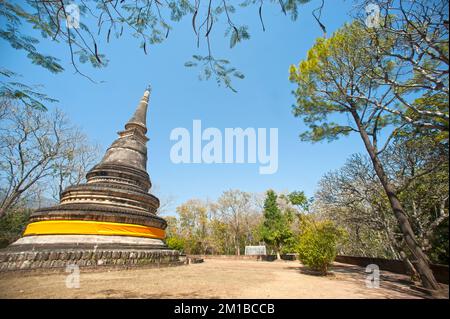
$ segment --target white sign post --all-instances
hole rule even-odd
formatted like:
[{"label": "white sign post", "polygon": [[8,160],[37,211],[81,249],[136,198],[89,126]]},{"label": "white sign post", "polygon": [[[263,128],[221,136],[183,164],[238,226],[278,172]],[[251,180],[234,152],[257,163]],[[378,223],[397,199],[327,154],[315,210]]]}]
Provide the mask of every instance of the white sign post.
[{"label": "white sign post", "polygon": [[245,255],[266,255],[266,247],[264,246],[245,246]]}]

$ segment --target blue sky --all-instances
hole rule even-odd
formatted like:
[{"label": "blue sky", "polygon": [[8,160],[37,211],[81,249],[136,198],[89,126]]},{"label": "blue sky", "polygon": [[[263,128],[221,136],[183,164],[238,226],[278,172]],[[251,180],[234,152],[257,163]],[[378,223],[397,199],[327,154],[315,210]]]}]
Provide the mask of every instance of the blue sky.
[{"label": "blue sky", "polygon": [[[68,48],[45,40],[39,46],[40,50],[60,58],[67,71],[56,75],[29,63],[24,54],[9,47],[1,40],[0,45],[2,66],[22,74],[27,84],[44,84],[43,91],[60,101],[50,107],[60,107],[92,140],[106,149],[116,137],[116,132],[120,130],[132,114],[148,83],[152,84],[153,88],[148,117],[149,154],[148,171],[160,194],[175,197],[178,204],[190,198],[216,199],[223,191],[233,188],[251,192],[262,192],[270,188],[281,191],[304,190],[309,197],[314,194],[319,180],[326,172],[341,167],[350,154],[362,151],[363,146],[358,136],[353,136],[331,143],[322,142],[314,144],[300,141],[298,136],[305,128],[300,119],[293,117],[291,107],[295,100],[291,92],[294,87],[288,80],[289,64],[296,64],[305,57],[308,50],[322,33],[310,12],[319,4],[313,0],[313,4],[302,7],[298,20],[293,22],[281,12],[277,5],[265,5],[264,10],[265,33],[261,29],[257,7],[238,9],[239,14],[234,17],[236,24],[246,23],[250,28],[251,40],[237,44],[234,49],[229,49],[229,39],[223,37],[226,21],[221,21],[212,30],[212,49],[215,56],[228,59],[246,76],[244,80],[235,80],[234,85],[238,93],[219,86],[213,81],[198,81],[198,70],[184,67],[184,63],[194,54],[207,54],[204,45],[198,50],[189,17],[175,25],[168,39],[162,44],[150,48],[147,57],[139,47],[139,43],[125,32],[121,39],[101,44],[100,48],[110,60],[108,67],[99,71],[85,65],[80,66],[84,72],[101,83],[95,84],[74,73],[68,59]],[[203,127],[216,127],[222,130],[227,127],[278,128],[279,140],[279,161],[277,173],[270,175],[259,175],[258,164],[172,164],[169,154],[174,142],[169,139],[171,130],[177,127],[184,127],[191,130],[193,119],[201,119]],[[329,34],[350,20],[348,13],[351,8],[351,1],[327,1],[322,16]]]}]

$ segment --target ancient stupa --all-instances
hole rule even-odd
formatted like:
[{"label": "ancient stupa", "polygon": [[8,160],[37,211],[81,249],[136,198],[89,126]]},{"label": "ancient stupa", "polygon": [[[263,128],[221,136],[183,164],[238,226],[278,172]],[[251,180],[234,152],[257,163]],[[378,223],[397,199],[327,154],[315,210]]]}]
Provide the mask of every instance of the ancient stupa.
[{"label": "ancient stupa", "polygon": [[40,209],[32,213],[22,237],[5,249],[0,251],[0,270],[6,270],[34,268],[61,267],[70,264],[76,264],[81,266],[134,265],[142,264],[169,265],[179,263],[177,251],[169,250],[164,242],[166,223],[164,219],[155,215],[159,205],[159,199],[150,193],[151,181],[146,170],[147,158],[146,116],[151,89],[149,87],[145,92],[134,114],[126,124],[123,131],[118,132],[119,136],[108,149],[102,160],[86,174],[87,183],[68,187],[61,193],[59,205]]}]

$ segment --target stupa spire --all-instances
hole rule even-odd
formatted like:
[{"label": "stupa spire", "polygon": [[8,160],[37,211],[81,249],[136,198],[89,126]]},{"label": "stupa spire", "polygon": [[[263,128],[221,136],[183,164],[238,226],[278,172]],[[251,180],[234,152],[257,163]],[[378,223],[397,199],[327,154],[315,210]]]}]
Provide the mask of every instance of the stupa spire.
[{"label": "stupa spire", "polygon": [[[143,171],[146,172],[147,158],[147,152],[146,143],[149,139],[145,135],[147,131],[146,122],[147,111],[149,98],[152,89],[148,86],[133,115],[125,125],[125,130],[118,132],[119,137],[114,141],[108,149],[99,165],[106,164],[118,164],[130,166]],[[88,176],[88,182],[92,182],[91,181]],[[91,175],[89,172],[87,176]]]},{"label": "stupa spire", "polygon": [[149,85],[146,90],[137,107],[135,112],[125,126],[125,129],[131,128],[131,127],[136,125],[144,129],[144,134],[147,132],[146,121],[148,105],[149,98],[151,93],[151,86]]}]

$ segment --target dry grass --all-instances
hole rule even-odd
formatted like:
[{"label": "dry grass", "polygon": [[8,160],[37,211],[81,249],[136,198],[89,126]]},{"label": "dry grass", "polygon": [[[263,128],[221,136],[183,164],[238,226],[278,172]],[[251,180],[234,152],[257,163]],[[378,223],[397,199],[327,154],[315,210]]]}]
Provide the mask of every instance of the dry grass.
[{"label": "dry grass", "polygon": [[65,288],[66,273],[0,273],[0,298],[7,298],[421,298],[425,296],[409,288],[407,277],[386,272],[382,272],[380,289],[366,288],[364,268],[336,263],[329,276],[323,277],[308,274],[300,264],[292,261],[268,262],[207,259],[204,263],[168,268],[97,271],[81,271],[80,288]]}]

